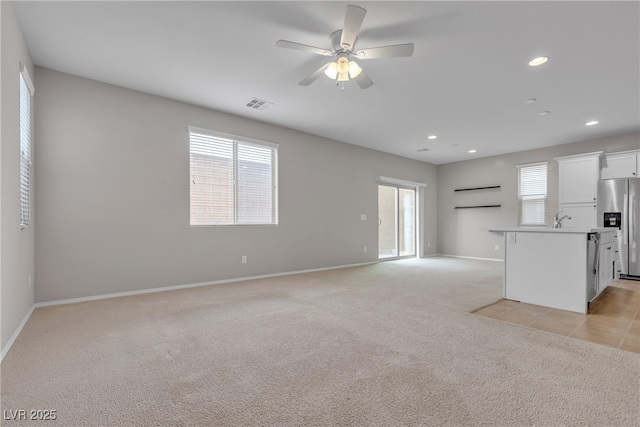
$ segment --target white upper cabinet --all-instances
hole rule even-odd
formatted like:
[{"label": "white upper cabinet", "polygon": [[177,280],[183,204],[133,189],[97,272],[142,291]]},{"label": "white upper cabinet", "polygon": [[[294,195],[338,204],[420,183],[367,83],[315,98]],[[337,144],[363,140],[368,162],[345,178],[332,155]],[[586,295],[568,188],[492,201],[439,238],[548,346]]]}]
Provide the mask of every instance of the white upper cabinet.
[{"label": "white upper cabinet", "polygon": [[602,162],[601,179],[628,178],[638,177],[638,168],[639,154],[640,150],[631,151],[609,154],[608,154],[602,158]]},{"label": "white upper cabinet", "polygon": [[597,193],[597,186],[600,176],[600,157],[603,152],[597,152],[579,155],[556,158],[559,164],[559,204],[574,203],[592,203],[596,201]]}]

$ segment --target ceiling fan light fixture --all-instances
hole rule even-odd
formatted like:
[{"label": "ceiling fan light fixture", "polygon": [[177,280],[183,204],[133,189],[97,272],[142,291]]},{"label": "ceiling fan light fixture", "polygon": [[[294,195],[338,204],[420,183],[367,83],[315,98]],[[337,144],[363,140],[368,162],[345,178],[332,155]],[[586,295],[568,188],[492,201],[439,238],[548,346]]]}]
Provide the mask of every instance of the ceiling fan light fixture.
[{"label": "ceiling fan light fixture", "polygon": [[333,80],[334,80],[338,77],[337,63],[333,62],[327,68],[324,72],[326,76]]},{"label": "ceiling fan light fixture", "polygon": [[337,67],[338,73],[347,73],[349,69],[349,62],[345,54],[345,56],[340,55],[337,61]]},{"label": "ceiling fan light fixture", "polygon": [[362,71],[358,64],[353,61],[349,62],[348,55],[344,54],[340,54],[336,62],[331,62],[324,72],[326,76],[333,80],[337,80],[339,82],[349,81],[350,77],[353,78],[357,77]]},{"label": "ceiling fan light fixture", "polygon": [[350,61],[348,71],[349,69],[349,76],[352,78],[356,78],[362,71],[361,67],[354,61]]},{"label": "ceiling fan light fixture", "polygon": [[349,80],[349,76],[348,72],[343,72],[345,73],[338,72],[337,79],[338,82],[342,82],[347,81]]}]

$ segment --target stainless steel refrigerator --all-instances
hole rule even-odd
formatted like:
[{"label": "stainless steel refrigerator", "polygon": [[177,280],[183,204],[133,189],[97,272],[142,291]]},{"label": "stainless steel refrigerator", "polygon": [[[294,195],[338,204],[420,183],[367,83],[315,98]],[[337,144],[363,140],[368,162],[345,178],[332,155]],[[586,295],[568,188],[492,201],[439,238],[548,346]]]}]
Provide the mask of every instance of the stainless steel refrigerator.
[{"label": "stainless steel refrigerator", "polygon": [[640,280],[640,178],[630,178],[628,179],[610,179],[600,181],[598,185],[597,212],[598,226],[616,228],[616,257],[614,270],[619,273],[620,277]]}]

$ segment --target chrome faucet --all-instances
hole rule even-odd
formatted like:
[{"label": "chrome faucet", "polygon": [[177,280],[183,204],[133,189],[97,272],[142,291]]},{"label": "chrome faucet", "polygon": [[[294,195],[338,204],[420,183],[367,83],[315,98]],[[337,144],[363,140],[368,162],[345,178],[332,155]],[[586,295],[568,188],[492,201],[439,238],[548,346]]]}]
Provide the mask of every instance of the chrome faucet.
[{"label": "chrome faucet", "polygon": [[567,219],[571,219],[571,217],[567,215],[560,217],[561,211],[559,211],[554,215],[554,219],[553,228],[561,228],[562,222],[563,220]]}]

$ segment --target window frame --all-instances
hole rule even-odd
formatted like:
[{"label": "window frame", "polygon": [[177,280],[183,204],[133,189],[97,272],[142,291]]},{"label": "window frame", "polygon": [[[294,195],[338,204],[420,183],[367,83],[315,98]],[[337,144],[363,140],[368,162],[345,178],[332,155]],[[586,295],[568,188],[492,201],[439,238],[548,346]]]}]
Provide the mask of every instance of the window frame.
[{"label": "window frame", "polygon": [[19,199],[20,210],[19,215],[20,229],[24,229],[30,227],[32,223],[31,189],[32,185],[32,155],[33,149],[32,126],[33,98],[35,91],[34,86],[26,65],[22,65],[19,75]]},{"label": "window frame", "polygon": [[[279,187],[278,183],[279,167],[278,156],[279,144],[262,140],[231,134],[206,129],[193,126],[188,126],[189,144],[189,178],[190,186],[189,209],[189,221],[190,227],[266,226],[277,226],[279,223]],[[232,172],[233,180],[232,203],[233,201],[233,222],[226,222],[202,224],[200,223],[194,224],[193,219],[193,205],[191,189],[193,184],[192,155],[192,134],[195,134],[220,140],[224,140],[233,144]],[[271,150],[271,160],[270,164],[271,174],[271,221],[267,222],[238,222],[238,202],[239,198],[238,189],[238,146],[251,147],[256,147]]]},{"label": "window frame", "polygon": [[[517,182],[518,212],[518,216],[517,220],[518,226],[539,227],[547,227],[548,201],[548,161],[541,161],[543,162],[538,162],[522,164],[517,165]],[[543,219],[541,223],[523,222],[524,211],[523,210],[523,197],[521,193],[523,184],[522,175],[522,170],[529,168],[536,168],[544,165],[544,178],[545,182],[544,187],[544,194],[540,193],[540,197],[533,197],[527,200],[544,200],[542,217]]]}]

